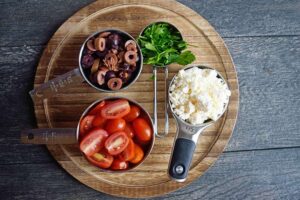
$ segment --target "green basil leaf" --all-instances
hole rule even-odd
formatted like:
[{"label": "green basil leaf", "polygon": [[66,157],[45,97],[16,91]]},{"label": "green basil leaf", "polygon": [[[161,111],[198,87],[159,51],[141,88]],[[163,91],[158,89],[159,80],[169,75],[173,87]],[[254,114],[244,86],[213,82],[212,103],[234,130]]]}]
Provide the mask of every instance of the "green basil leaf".
[{"label": "green basil leaf", "polygon": [[181,65],[186,65],[191,63],[196,59],[194,55],[193,55],[191,51],[184,51],[184,52],[180,54],[176,60],[176,64],[177,63]]}]

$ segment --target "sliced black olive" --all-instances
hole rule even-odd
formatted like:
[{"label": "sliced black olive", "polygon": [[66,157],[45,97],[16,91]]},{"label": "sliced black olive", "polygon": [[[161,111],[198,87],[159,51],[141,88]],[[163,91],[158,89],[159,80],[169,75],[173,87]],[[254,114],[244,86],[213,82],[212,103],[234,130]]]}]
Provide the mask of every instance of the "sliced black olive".
[{"label": "sliced black olive", "polygon": [[105,82],[105,77],[107,70],[108,69],[104,69],[104,68],[100,70],[99,69],[97,76],[97,81],[99,85],[103,85]]},{"label": "sliced black olive", "polygon": [[119,90],[122,86],[122,80],[119,78],[111,78],[108,82],[107,84],[109,89],[110,88],[112,90]]},{"label": "sliced black olive", "polygon": [[106,82],[108,82],[111,78],[115,78],[116,76],[115,72],[111,70],[107,72],[106,71],[105,78]]},{"label": "sliced black olive", "polygon": [[130,69],[130,65],[128,63],[124,63],[124,64],[120,66],[120,70],[121,69],[125,71],[128,71]]},{"label": "sliced black olive", "polygon": [[92,57],[90,54],[86,54],[88,55],[84,55],[81,62],[83,68],[89,68],[93,65],[94,61],[93,55]]},{"label": "sliced black olive", "polygon": [[120,77],[124,83],[128,81],[131,75],[131,72],[127,71],[120,71],[118,77],[119,75],[119,79]]}]

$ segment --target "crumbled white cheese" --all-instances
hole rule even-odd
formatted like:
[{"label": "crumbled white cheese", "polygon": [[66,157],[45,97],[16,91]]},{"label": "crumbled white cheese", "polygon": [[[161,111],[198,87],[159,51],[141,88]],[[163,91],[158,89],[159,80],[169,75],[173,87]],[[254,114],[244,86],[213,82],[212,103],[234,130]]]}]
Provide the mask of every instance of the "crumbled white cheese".
[{"label": "crumbled white cheese", "polygon": [[186,70],[180,70],[178,74],[175,77],[170,88],[170,93],[169,95],[172,108],[175,113],[182,119],[194,125],[197,124],[201,124],[208,119],[217,120],[220,115],[222,114],[224,107],[228,103],[231,93],[226,84],[222,79],[217,77],[217,71],[210,69],[201,69],[197,67],[193,67]]}]

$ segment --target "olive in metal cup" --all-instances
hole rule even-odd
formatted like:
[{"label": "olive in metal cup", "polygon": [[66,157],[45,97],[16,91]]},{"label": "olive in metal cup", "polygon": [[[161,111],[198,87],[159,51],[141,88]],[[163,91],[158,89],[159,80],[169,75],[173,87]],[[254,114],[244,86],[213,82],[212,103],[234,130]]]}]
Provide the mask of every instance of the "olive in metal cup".
[{"label": "olive in metal cup", "polygon": [[[86,82],[92,87],[99,91],[104,92],[117,92],[126,89],[137,80],[142,70],[143,64],[143,58],[141,50],[136,40],[128,33],[124,31],[117,29],[104,29],[106,30],[101,30],[94,33],[89,36],[83,43],[80,49],[80,52],[78,58],[78,67],[64,74],[57,76],[57,77],[46,82],[29,92],[33,100],[34,99],[43,99],[48,98],[60,92],[64,91],[65,88],[72,84],[80,82]],[[125,83],[123,83],[122,87],[118,90],[112,90],[105,86],[103,87],[97,84],[98,83],[93,83],[90,79],[89,74],[82,64],[82,59],[86,50],[87,50],[87,45],[88,41],[92,39],[105,32],[110,32],[111,34],[115,33],[118,34],[126,40],[132,40],[136,43],[137,51],[137,55],[138,59],[136,64],[136,68],[132,74],[129,80]]]},{"label": "olive in metal cup", "polygon": [[[193,156],[199,136],[200,136],[204,129],[216,122],[210,119],[201,124],[193,125],[182,119],[175,113],[171,105],[172,104],[169,99],[169,106],[174,118],[175,118],[177,127],[176,135],[174,141],[172,152],[169,163],[168,172],[170,178],[178,182],[183,182],[186,180]],[[197,67],[201,69],[210,69],[215,70],[212,68],[204,66],[199,66],[191,65],[184,68],[184,70],[191,69],[189,68]],[[223,115],[227,108],[228,101],[222,112],[218,117],[218,119]],[[218,78],[222,79],[228,88],[228,86],[225,80],[218,71]],[[169,87],[169,91],[173,83],[176,76],[176,74],[172,80]]]},{"label": "olive in metal cup", "polygon": [[123,99],[128,100],[129,103],[138,107],[141,109],[141,113],[144,113],[144,116],[150,124],[152,130],[152,134],[151,141],[147,144],[146,149],[143,160],[137,164],[134,165],[125,170],[116,171],[107,169],[99,168],[104,171],[111,172],[122,172],[130,170],[137,167],[137,166],[141,165],[148,156],[152,150],[155,141],[154,128],[152,119],[150,115],[140,104],[133,100],[127,98],[121,97],[107,97],[98,100],[94,102],[89,106],[85,110],[82,114],[79,120],[76,128],[48,128],[28,129],[21,132],[21,142],[25,144],[45,144],[49,145],[58,144],[78,144],[80,139],[80,123],[83,118],[94,108],[101,102],[104,101],[116,100]]}]

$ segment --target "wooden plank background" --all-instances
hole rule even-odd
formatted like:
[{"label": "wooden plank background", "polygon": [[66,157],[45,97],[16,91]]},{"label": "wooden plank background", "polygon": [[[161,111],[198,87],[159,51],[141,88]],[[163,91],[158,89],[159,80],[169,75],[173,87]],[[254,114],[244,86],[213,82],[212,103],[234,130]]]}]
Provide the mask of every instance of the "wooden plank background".
[{"label": "wooden plank background", "polygon": [[[300,199],[300,74],[300,0],[255,0],[251,1],[241,0],[219,0],[201,1],[181,0],[180,2],[194,9],[211,23],[224,39],[233,57],[238,73],[240,85],[240,107],[238,121],[232,138],[225,152],[216,163],[206,174],[189,186],[161,198],[164,199]],[[28,92],[33,86],[33,80],[37,63],[44,47],[51,36],[62,23],[77,10],[91,2],[87,0],[77,1],[66,0],[42,1],[33,1],[1,0],[0,5],[0,92],[1,99],[0,108],[0,199],[118,199],[113,197],[97,192],[81,184],[66,173],[49,154],[44,146],[24,145],[19,144],[19,132],[25,128],[32,128],[36,126],[32,104]]]}]

